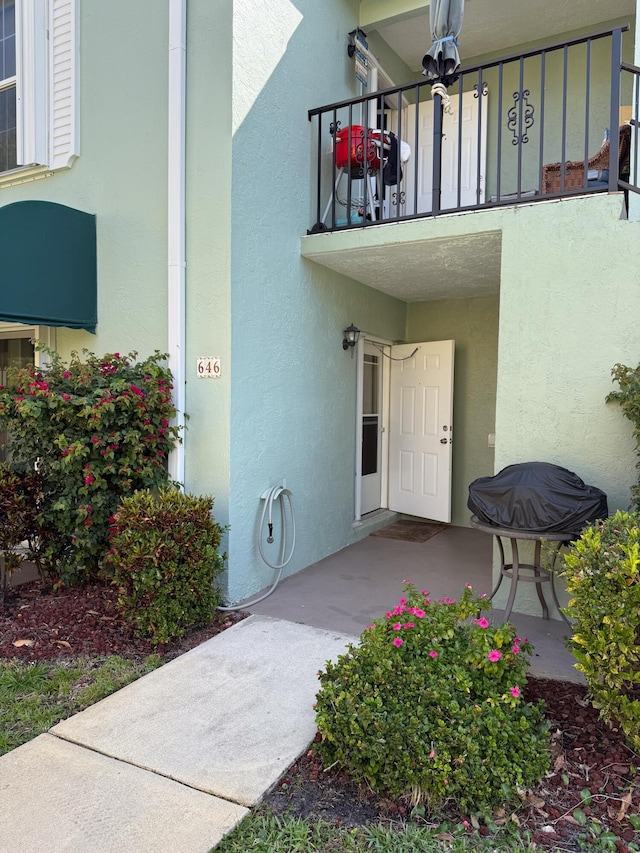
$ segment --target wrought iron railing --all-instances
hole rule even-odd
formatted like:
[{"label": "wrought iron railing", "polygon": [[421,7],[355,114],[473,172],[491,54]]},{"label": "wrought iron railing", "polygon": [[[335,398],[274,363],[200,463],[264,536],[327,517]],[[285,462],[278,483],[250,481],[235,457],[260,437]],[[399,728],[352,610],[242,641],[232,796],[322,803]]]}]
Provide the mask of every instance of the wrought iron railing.
[{"label": "wrought iron railing", "polygon": [[[640,156],[639,135],[638,131],[640,127],[640,67],[628,63],[622,62],[622,81],[631,81],[630,87],[632,92],[632,102],[630,106],[628,120],[630,127],[629,161],[627,170],[621,168],[621,177],[619,181],[619,186],[626,191],[631,191],[635,193],[640,193]],[[625,88],[629,88],[628,82]]]},{"label": "wrought iron railing", "polygon": [[426,80],[346,100],[309,111],[309,120],[314,122],[313,144],[317,172],[312,232],[365,226],[467,210],[481,209],[577,194],[636,189],[630,156],[638,147],[628,120],[623,120],[622,104],[627,106],[634,127],[638,114],[636,82],[640,69],[622,62],[622,35],[627,26],[592,33],[463,69],[443,100],[444,111],[440,109],[440,97]]}]

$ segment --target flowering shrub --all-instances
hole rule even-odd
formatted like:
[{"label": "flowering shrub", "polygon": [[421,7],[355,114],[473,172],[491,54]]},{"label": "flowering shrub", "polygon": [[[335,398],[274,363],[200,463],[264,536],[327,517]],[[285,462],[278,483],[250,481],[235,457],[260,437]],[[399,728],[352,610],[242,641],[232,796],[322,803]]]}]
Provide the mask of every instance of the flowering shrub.
[{"label": "flowering shrub", "polygon": [[640,750],[640,514],[619,512],[600,523],[587,527],[565,556],[565,568],[563,572],[571,598],[565,612],[575,620],[574,631],[569,643],[577,662],[575,667],[584,673],[594,705],[605,720],[619,723],[633,749]]},{"label": "flowering shrub", "polygon": [[470,618],[491,606],[467,586],[458,602],[448,599],[436,602],[407,582],[398,606],[365,630],[358,644],[320,673],[321,689],[317,697],[317,724],[322,737],[319,747],[325,764],[339,763],[356,781],[366,781],[375,791],[436,805],[450,798],[468,810],[481,810],[514,797],[517,788],[526,788],[542,776],[548,765],[547,736],[541,708],[523,701],[522,693],[531,645],[515,636],[511,625],[490,626],[485,617]]},{"label": "flowering shrub", "polygon": [[158,487],[168,482],[166,456],[178,439],[178,429],[169,424],[175,412],[171,399],[171,373],[162,363],[164,356],[158,353],[142,362],[136,362],[136,352],[125,356],[115,353],[100,357],[83,350],[84,359],[74,352],[68,365],[55,353],[49,353],[51,360],[45,368],[30,367],[11,372],[6,388],[0,388],[0,429],[7,429],[12,461],[38,468],[44,485],[40,522],[50,532],[40,556],[45,568],[66,582],[85,581],[99,572],[108,546],[108,520],[118,507],[121,497],[136,489]]},{"label": "flowering shrub", "polygon": [[138,634],[149,636],[154,643],[161,643],[182,635],[186,627],[212,620],[219,601],[219,591],[214,585],[215,578],[223,570],[223,559],[218,550],[223,530],[212,518],[213,498],[186,495],[174,488],[169,487],[160,490],[157,496],[145,490],[123,499],[121,507],[116,513],[111,528],[111,548],[107,559],[114,569],[114,579],[122,591],[118,601],[134,625]]}]

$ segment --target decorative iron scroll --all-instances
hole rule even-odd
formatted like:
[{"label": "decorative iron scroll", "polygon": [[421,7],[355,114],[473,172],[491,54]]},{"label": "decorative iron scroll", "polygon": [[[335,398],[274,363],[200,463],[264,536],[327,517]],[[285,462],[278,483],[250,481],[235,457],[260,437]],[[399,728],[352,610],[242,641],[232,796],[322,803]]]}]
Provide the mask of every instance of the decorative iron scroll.
[{"label": "decorative iron scroll", "polygon": [[[533,105],[529,103],[528,98],[530,94],[530,90],[525,90],[513,93],[514,104],[508,111],[507,127],[513,134],[512,145],[525,144],[529,141],[528,130],[533,126],[535,109]],[[519,128],[519,115],[520,111],[522,116],[522,124]],[[521,101],[522,107],[518,107]]]},{"label": "decorative iron scroll", "polygon": [[331,122],[329,126],[329,131],[330,135],[334,135],[340,131],[342,122],[338,120],[338,121],[335,122]]},{"label": "decorative iron scroll", "polygon": [[487,97],[488,91],[488,83],[484,80],[481,85],[479,84],[474,84],[473,88],[474,90],[474,98],[478,99],[480,95]]}]

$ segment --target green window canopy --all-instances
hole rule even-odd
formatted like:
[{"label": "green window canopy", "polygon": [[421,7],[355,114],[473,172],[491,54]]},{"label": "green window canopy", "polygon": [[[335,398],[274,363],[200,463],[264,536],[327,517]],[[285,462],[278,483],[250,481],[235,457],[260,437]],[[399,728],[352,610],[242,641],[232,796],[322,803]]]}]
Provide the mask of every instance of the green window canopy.
[{"label": "green window canopy", "polygon": [[74,329],[84,329],[94,334],[97,321],[97,277],[95,216],[63,205],[42,201],[22,201],[0,207],[0,320],[31,325],[62,326]]}]

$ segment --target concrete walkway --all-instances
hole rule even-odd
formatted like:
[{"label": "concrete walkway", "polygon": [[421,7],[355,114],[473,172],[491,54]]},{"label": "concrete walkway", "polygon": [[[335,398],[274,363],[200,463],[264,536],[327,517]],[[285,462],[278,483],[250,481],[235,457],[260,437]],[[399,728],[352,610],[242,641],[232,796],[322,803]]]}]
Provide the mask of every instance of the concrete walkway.
[{"label": "concrete walkway", "polygon": [[[469,529],[451,528],[422,544],[369,537],[284,581],[268,599],[254,607],[252,616],[0,759],[0,853],[207,853],[257,804],[292,763],[306,750],[316,731],[313,705],[318,687],[317,671],[358,637],[365,625],[398,601],[404,577],[430,590],[434,597],[456,597],[465,582],[471,582],[477,592],[490,590],[492,553],[490,538]],[[530,670],[540,676],[580,680],[564,642],[567,626],[562,622],[514,613],[512,619],[521,635],[530,637],[536,647]],[[489,618],[501,622],[502,611],[494,610]]]},{"label": "concrete walkway", "polygon": [[254,615],[212,639],[0,758],[0,853],[207,853],[243,818],[308,746],[316,731],[313,705],[318,687],[317,673],[328,659],[335,659],[354,637],[269,617]]}]

